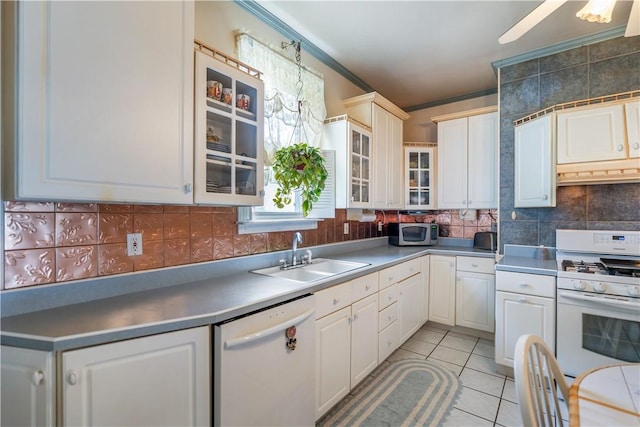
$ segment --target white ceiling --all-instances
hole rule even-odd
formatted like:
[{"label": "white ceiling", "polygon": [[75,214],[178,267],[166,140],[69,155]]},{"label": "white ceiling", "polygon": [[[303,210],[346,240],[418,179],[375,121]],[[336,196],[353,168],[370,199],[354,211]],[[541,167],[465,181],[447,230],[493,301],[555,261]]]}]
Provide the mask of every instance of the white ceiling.
[{"label": "white ceiling", "polygon": [[265,1],[256,2],[276,16],[382,95],[402,108],[410,108],[454,99],[497,89],[497,77],[492,67],[492,62],[511,58],[554,45],[621,27],[626,24],[632,4],[631,0],[619,0],[614,10],[612,23],[607,24],[588,23],[575,17],[576,13],[587,1],[572,0],[566,3],[517,41],[504,45],[498,44],[498,37],[537,6],[541,1],[426,0],[418,1],[347,1],[307,0]]}]

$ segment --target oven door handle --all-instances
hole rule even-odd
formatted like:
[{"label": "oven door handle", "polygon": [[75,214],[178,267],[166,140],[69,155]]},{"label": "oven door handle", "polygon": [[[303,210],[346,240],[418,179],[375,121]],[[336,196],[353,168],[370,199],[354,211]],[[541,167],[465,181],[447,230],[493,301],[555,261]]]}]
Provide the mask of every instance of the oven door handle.
[{"label": "oven door handle", "polygon": [[608,305],[628,309],[640,309],[640,302],[623,300],[610,299],[599,297],[591,297],[582,295],[582,294],[570,292],[559,292],[559,296],[569,299],[592,302],[593,303]]}]

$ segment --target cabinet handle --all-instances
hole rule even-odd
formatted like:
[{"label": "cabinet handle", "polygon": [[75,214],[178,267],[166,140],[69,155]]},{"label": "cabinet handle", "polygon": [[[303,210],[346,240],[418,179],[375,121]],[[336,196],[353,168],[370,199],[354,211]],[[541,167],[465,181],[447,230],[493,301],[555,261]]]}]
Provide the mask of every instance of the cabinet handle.
[{"label": "cabinet handle", "polygon": [[184,190],[185,194],[190,194],[192,191],[192,184],[189,183],[184,186]]},{"label": "cabinet handle", "polygon": [[39,371],[34,371],[32,377],[32,384],[35,386],[41,385],[43,382],[44,378],[44,374],[42,371],[38,370]]},{"label": "cabinet handle", "polygon": [[518,301],[521,303],[526,303],[527,301],[527,299],[523,297],[519,297],[521,298],[518,298]]},{"label": "cabinet handle", "polygon": [[478,265],[474,263],[472,263],[472,267],[474,268],[478,268]]},{"label": "cabinet handle", "polygon": [[548,200],[548,195],[545,194],[543,197],[543,200]]},{"label": "cabinet handle", "polygon": [[67,376],[67,380],[70,385],[76,385],[77,383],[77,376],[75,372],[76,371],[71,371]]},{"label": "cabinet handle", "polygon": [[639,142],[636,142],[635,144],[634,142],[633,149],[636,150],[640,148],[640,144]]},{"label": "cabinet handle", "polygon": [[371,289],[371,286],[370,285],[366,285],[365,288],[366,292],[367,291]]},{"label": "cabinet handle", "polygon": [[335,305],[339,303],[340,300],[338,298],[334,298],[333,300],[333,304]]},{"label": "cabinet handle", "polygon": [[358,320],[358,316],[359,315],[355,314],[353,316],[353,321],[357,321]]},{"label": "cabinet handle", "polygon": [[472,204],[472,200],[469,200],[468,203],[468,205],[471,205]]},{"label": "cabinet handle", "polygon": [[526,283],[520,283],[520,288],[527,288],[529,285]]},{"label": "cabinet handle", "polygon": [[265,194],[265,191],[264,190],[260,190],[259,193],[259,197],[264,198]]},{"label": "cabinet handle", "polygon": [[623,145],[621,144],[617,146],[617,151],[619,152],[623,151]]}]

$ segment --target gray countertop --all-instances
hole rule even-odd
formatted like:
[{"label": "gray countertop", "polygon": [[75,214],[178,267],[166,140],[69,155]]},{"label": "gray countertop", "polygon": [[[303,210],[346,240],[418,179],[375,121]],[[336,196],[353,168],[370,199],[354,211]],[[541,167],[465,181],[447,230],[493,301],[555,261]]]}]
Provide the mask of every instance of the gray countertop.
[{"label": "gray countertop", "polygon": [[[273,260],[282,254],[266,254],[221,262],[204,263],[198,266],[187,266],[174,270],[134,274],[130,277],[101,279],[88,283],[82,288],[65,289],[64,285],[48,289],[37,290],[30,296],[4,294],[10,301],[3,301],[7,307],[14,301],[27,298],[36,299],[66,298],[56,295],[66,292],[96,288],[99,296],[85,301],[71,298],[68,303],[13,315],[1,318],[1,344],[44,350],[65,350],[221,322],[331,286],[427,254],[463,255],[495,258],[495,253],[453,244],[434,247],[397,247],[386,244],[386,239],[371,239],[365,243],[330,245],[313,249],[314,256],[331,257],[370,264],[368,266],[326,279],[309,283],[303,283],[263,276],[248,271],[274,264]],[[109,286],[131,286],[132,282],[138,285],[140,290],[112,294],[99,294]],[[155,287],[147,282],[159,281],[159,277],[190,277],[190,281],[179,283],[161,283]],[[20,301],[24,305],[30,301]]]},{"label": "gray countertop", "polygon": [[556,249],[551,247],[515,245],[506,244],[504,247],[505,256],[496,263],[496,271],[506,271],[555,276],[557,275],[557,263],[555,257]]}]

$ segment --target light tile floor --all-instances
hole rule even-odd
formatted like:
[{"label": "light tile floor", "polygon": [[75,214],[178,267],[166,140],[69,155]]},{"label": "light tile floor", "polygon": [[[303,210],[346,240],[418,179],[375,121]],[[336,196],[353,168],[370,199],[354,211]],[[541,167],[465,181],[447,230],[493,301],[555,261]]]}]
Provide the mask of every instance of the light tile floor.
[{"label": "light tile floor", "polygon": [[519,408],[516,399],[514,379],[498,373],[494,358],[494,342],[486,339],[449,330],[440,324],[427,323],[389,357],[389,361],[411,358],[424,358],[454,371],[461,379],[463,386],[462,392],[453,410],[442,426],[505,426],[522,426]]}]

